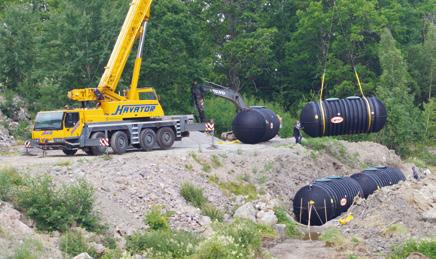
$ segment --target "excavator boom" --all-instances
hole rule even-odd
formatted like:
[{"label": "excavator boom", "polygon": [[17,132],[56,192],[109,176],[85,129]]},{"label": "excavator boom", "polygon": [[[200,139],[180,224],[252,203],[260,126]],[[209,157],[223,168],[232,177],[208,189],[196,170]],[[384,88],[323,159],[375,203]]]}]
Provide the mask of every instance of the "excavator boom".
[{"label": "excavator boom", "polygon": [[226,99],[232,102],[237,108],[238,112],[243,110],[248,109],[243,100],[241,95],[237,92],[229,88],[210,82],[200,84],[194,83],[192,90],[192,94],[196,108],[199,114],[199,118],[202,123],[207,121],[205,114],[204,95],[205,92],[209,92],[213,95]]}]

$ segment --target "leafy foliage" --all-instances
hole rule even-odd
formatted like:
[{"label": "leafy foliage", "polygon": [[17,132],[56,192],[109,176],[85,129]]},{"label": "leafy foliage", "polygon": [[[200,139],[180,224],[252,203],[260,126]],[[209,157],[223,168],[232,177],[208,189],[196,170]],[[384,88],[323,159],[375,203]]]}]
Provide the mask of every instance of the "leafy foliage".
[{"label": "leafy foliage", "polygon": [[74,224],[82,226],[89,230],[96,231],[101,230],[102,226],[99,223],[99,219],[93,210],[94,200],[94,192],[92,187],[87,183],[82,181],[69,186],[63,186],[60,188],[56,188],[51,178],[47,176],[43,176],[28,179],[25,184],[17,193],[17,206],[24,211],[26,215],[34,220],[38,229],[50,231],[55,230],[65,231]]},{"label": "leafy foliage", "polygon": [[[292,127],[304,103],[317,95],[324,66],[327,65],[326,96],[343,97],[356,94],[356,84],[353,72],[353,65],[359,70],[366,95],[376,94],[387,104],[389,121],[385,131],[379,135],[361,136],[352,139],[380,141],[403,155],[410,155],[416,143],[427,144],[430,136],[428,129],[430,99],[435,95],[434,78],[436,67],[434,60],[436,48],[434,6],[432,0],[410,1],[343,0],[339,1],[316,0],[276,1],[247,0],[224,2],[215,0],[201,1],[153,1],[151,19],[144,51],[144,61],[140,77],[140,86],[156,86],[167,114],[193,112],[189,89],[193,80],[207,79],[240,91],[250,105],[263,105],[278,113],[284,120],[281,136],[290,136]],[[73,88],[94,87],[98,82],[129,6],[127,1],[45,0],[9,0],[0,2],[0,88],[3,96],[9,91],[22,96],[32,105],[32,112],[63,107],[67,103],[66,92]],[[214,97],[206,102],[208,117],[215,119],[218,132],[230,130],[235,111],[231,104]],[[133,55],[129,59],[118,90],[122,91],[129,85],[133,64]],[[25,134],[22,125],[17,135]]]},{"label": "leafy foliage", "polygon": [[428,257],[432,258],[436,256],[436,241],[434,240],[422,240],[420,241],[410,240],[396,248],[390,257],[391,258],[396,259],[400,259],[407,258],[411,253],[416,252],[421,253]]},{"label": "leafy foliage", "polygon": [[170,215],[169,213],[163,214],[162,215],[161,208],[159,207],[153,207],[149,213],[145,215],[145,223],[153,230],[161,230],[166,231],[164,230],[169,230],[169,226],[168,221]]}]

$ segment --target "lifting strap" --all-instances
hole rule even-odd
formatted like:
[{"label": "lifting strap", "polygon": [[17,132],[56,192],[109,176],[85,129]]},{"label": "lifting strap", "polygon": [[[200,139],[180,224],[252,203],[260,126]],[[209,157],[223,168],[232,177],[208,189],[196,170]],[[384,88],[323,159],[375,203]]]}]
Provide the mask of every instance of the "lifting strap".
[{"label": "lifting strap", "polygon": [[[331,38],[332,30],[335,14],[336,0],[333,0],[333,12],[331,21],[330,28],[326,45],[325,57],[324,66],[324,70],[321,79],[321,85],[319,102],[320,110],[322,118],[322,124],[323,126],[322,131],[322,135],[325,135],[326,127],[326,116],[323,101],[323,97],[325,85],[325,81],[327,69],[328,57],[329,50]],[[373,123],[372,116],[373,112],[371,110],[371,106],[368,100],[364,94],[362,84],[354,62],[354,57],[351,50],[349,48],[349,54],[353,69],[362,98],[365,102],[367,107],[368,117],[368,126],[367,131],[370,132]],[[343,26],[341,22],[340,23],[343,32]]]}]

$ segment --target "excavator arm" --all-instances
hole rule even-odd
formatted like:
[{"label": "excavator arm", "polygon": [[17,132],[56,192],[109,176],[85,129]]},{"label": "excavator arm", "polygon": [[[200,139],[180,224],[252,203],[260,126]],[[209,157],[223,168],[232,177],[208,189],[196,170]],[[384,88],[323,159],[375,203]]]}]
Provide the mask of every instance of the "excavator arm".
[{"label": "excavator arm", "polygon": [[203,123],[208,121],[205,114],[204,93],[210,93],[214,95],[228,100],[232,102],[237,108],[238,112],[243,110],[248,109],[243,100],[241,95],[237,92],[229,88],[210,82],[200,84],[194,83],[192,89],[192,94],[194,101],[195,106],[198,111],[199,115],[199,120]]},{"label": "excavator arm", "polygon": [[135,95],[137,86],[141,62],[142,48],[145,36],[147,23],[150,17],[150,12],[152,0],[132,0],[128,13],[125,19],[121,30],[103,75],[97,88],[76,89],[69,92],[68,97],[73,100],[82,102],[89,101],[98,101],[102,100],[115,101],[119,101],[126,100],[126,97],[119,95],[115,92],[136,39],[140,38],[140,42],[136,59],[132,81],[127,99],[133,99]]}]

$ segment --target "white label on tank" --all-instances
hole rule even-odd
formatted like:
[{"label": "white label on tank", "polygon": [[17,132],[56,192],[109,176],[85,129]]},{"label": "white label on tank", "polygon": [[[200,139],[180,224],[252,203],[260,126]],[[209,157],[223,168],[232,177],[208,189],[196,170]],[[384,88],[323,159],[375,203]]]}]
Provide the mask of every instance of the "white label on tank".
[{"label": "white label on tank", "polygon": [[339,116],[335,117],[334,116],[331,120],[331,123],[335,124],[339,124],[343,122],[344,120],[344,118]]},{"label": "white label on tank", "polygon": [[346,198],[342,198],[340,202],[341,206],[345,206],[347,203],[347,199]]}]

